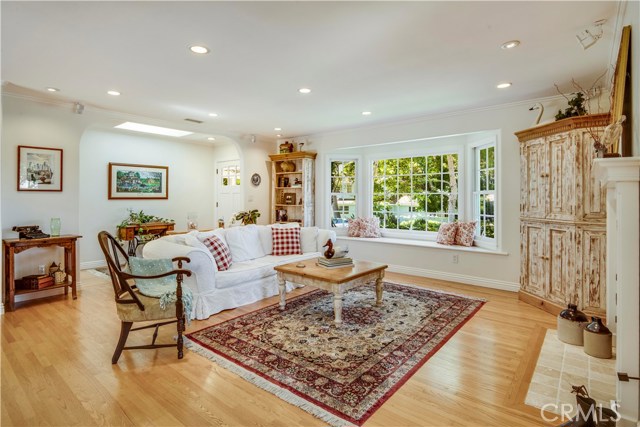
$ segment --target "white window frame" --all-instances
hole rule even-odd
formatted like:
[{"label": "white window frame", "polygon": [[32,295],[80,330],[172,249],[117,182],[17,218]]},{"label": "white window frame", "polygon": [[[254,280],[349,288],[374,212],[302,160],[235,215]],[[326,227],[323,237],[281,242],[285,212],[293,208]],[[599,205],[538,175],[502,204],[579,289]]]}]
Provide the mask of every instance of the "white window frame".
[{"label": "white window frame", "polygon": [[355,161],[356,165],[356,193],[356,210],[357,216],[366,216],[363,203],[364,196],[363,185],[362,156],[354,155],[328,154],[324,162],[324,176],[323,181],[324,195],[322,195],[322,199],[321,205],[324,206],[322,220],[318,222],[325,228],[335,231],[337,235],[347,235],[347,227],[332,227],[330,219],[333,212],[330,201],[331,193],[331,164],[334,160],[343,162],[350,161]]},{"label": "white window frame", "polygon": [[[373,161],[392,159],[398,159],[408,157],[424,157],[440,155],[454,154],[458,154],[458,216],[461,221],[461,216],[462,208],[465,204],[462,195],[465,187],[462,177],[462,172],[465,163],[464,159],[465,153],[462,145],[458,145],[449,149],[444,148],[416,150],[397,150],[392,153],[386,153],[374,154],[366,157],[365,163],[368,176],[367,180],[368,184],[367,192],[361,198],[367,207],[366,216],[373,216]],[[437,236],[437,232],[427,231],[401,230],[390,230],[381,228],[381,233],[382,237],[400,238],[420,240],[425,240],[435,241]]]},{"label": "white window frame", "polygon": [[501,190],[501,154],[499,133],[496,132],[494,135],[469,143],[467,147],[467,155],[470,160],[471,169],[468,177],[467,184],[471,191],[469,191],[466,198],[470,208],[466,220],[471,221],[479,221],[478,207],[475,204],[476,182],[479,175],[479,158],[476,153],[481,149],[494,146],[495,189],[494,218],[494,238],[488,238],[479,235],[479,223],[474,238],[474,245],[483,248],[493,250],[497,250],[501,247],[502,229],[502,216],[501,207],[502,203]]}]

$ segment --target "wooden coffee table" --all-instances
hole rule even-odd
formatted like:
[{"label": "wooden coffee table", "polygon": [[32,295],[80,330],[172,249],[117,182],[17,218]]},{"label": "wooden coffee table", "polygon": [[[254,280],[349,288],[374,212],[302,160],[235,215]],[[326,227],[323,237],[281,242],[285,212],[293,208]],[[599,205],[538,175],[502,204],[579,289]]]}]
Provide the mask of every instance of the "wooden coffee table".
[{"label": "wooden coffee table", "polygon": [[[280,301],[280,309],[284,311],[286,303],[285,296],[286,292],[285,285],[286,281],[298,284],[313,286],[334,293],[334,313],[336,326],[340,326],[342,322],[343,293],[348,289],[376,281],[376,305],[381,306],[383,294],[383,276],[388,265],[371,262],[354,260],[354,266],[330,269],[317,265],[317,258],[307,260],[281,265],[274,268],[277,272],[279,285]],[[305,265],[299,268],[298,265]]]}]

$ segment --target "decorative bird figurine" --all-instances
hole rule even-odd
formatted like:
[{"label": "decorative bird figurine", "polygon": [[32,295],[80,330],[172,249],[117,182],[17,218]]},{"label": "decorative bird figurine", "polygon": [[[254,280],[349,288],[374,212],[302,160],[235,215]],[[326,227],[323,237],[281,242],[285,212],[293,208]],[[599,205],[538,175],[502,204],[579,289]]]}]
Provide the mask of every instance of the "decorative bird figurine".
[{"label": "decorative bird figurine", "polygon": [[334,249],[333,248],[333,243],[331,239],[328,239],[328,240],[324,246],[322,247],[328,247],[326,251],[324,253],[325,258],[329,259],[333,257],[335,253]]},{"label": "decorative bird figurine", "polygon": [[544,112],[544,108],[542,104],[541,103],[537,103],[529,109],[529,111],[538,110],[540,110],[539,111],[538,115],[534,123],[534,126],[539,124],[543,113]]},{"label": "decorative bird figurine", "polygon": [[615,155],[618,149],[618,146],[623,129],[622,123],[626,120],[626,116],[622,115],[619,120],[614,123],[609,124],[604,130],[602,140],[605,147],[609,155]]}]

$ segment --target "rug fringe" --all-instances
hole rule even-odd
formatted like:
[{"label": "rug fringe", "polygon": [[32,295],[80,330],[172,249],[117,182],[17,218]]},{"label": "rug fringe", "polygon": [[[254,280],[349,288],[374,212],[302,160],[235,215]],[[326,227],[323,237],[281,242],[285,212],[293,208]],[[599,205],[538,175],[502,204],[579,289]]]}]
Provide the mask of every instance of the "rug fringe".
[{"label": "rug fringe", "polygon": [[214,362],[220,366],[236,374],[247,381],[287,402],[292,404],[335,427],[343,427],[354,426],[354,424],[334,415],[312,403],[277,385],[233,363],[185,337],[184,338],[184,345],[190,350]]}]

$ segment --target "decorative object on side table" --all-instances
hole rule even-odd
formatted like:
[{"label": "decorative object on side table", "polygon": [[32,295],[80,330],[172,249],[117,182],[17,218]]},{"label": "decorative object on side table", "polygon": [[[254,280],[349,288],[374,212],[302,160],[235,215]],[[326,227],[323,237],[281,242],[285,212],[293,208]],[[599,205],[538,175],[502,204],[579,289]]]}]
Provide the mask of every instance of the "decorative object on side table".
[{"label": "decorative object on side table", "polygon": [[109,176],[108,199],[168,199],[168,166],[158,166],[131,164],[114,163],[109,163]]},{"label": "decorative object on side table", "polygon": [[602,319],[598,317],[592,317],[592,322],[587,325],[584,330],[584,349],[585,353],[591,356],[604,359],[608,359],[612,357],[612,334],[608,328],[602,323]]},{"label": "decorative object on side table", "polygon": [[17,187],[18,191],[62,191],[63,173],[63,149],[27,146],[18,146],[18,178]]},{"label": "decorative object on side table", "polygon": [[588,322],[588,319],[586,315],[577,309],[577,305],[569,303],[567,308],[560,312],[557,319],[557,329],[558,339],[561,341],[569,344],[582,346],[584,341],[583,336],[583,331],[585,326]]},{"label": "decorative object on side table", "polygon": [[242,211],[235,214],[234,219],[237,221],[241,221],[243,225],[256,224],[257,218],[261,216],[260,212],[256,209],[248,211]]},{"label": "decorative object on side table", "polygon": [[31,225],[27,226],[14,226],[11,230],[19,233],[19,239],[37,239],[50,237],[48,234],[44,233],[40,230],[39,226],[35,225]]},{"label": "decorative object on side table", "polygon": [[51,236],[58,236],[60,235],[61,227],[61,219],[59,218],[51,218],[50,221],[50,230]]},{"label": "decorative object on side table", "polygon": [[140,245],[154,239],[165,235],[167,231],[173,230],[175,224],[174,220],[145,214],[142,210],[135,212],[128,208],[129,216],[122,221],[117,227],[117,239],[121,241],[129,241],[128,252],[129,256],[135,256],[136,248]]},{"label": "decorative object on side table", "polygon": [[187,215],[187,229],[188,231],[197,230],[198,228],[198,216],[196,212],[189,212]]}]

